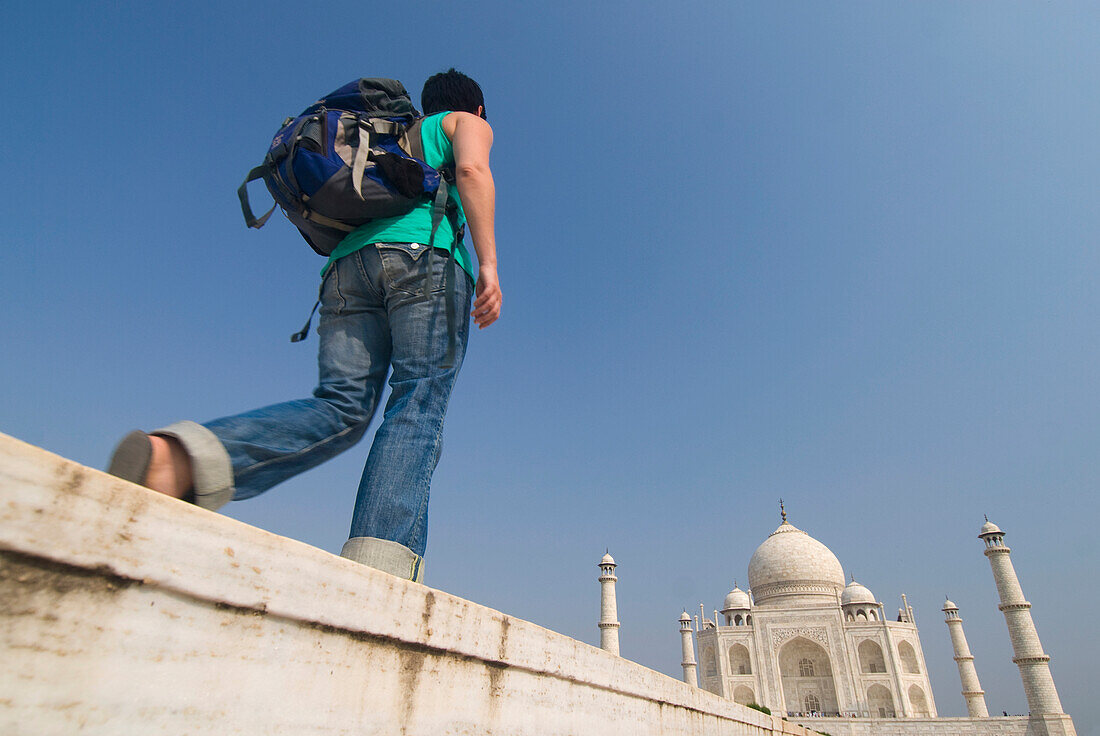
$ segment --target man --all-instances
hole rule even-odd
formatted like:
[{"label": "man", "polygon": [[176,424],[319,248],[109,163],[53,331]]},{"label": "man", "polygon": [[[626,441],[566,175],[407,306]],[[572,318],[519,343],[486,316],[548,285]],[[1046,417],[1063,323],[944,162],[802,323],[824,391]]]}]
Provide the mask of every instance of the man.
[{"label": "man", "polygon": [[[427,199],[406,215],[373,221],[348,235],[326,264],[321,292],[319,383],[311,398],[287,402],[206,423],[179,422],[149,434],[133,431],[117,447],[108,472],[213,510],[231,500],[247,499],[348,449],[362,438],[374,413],[390,366],[391,395],[373,442],[359,486],[349,539],[341,555],[410,580],[421,580],[426,537],[429,484],[439,457],[443,422],[449,396],[462,361],[468,337],[471,294],[477,290],[471,314],[480,329],[495,322],[501,310],[494,231],[495,189],[488,161],[494,133],[486,121],[483,94],[477,82],[453,69],[426,80],[421,100],[425,116],[410,133],[421,137],[425,161],[433,167],[454,166],[459,203],[457,220],[443,219],[432,242],[443,252],[430,259],[426,254],[431,232],[431,202]],[[476,283],[471,258],[454,233],[466,221],[477,253]],[[455,269],[452,298],[454,337],[447,319],[446,269]],[[448,339],[454,339],[454,361],[447,367]],[[426,278],[431,278],[430,299],[424,299]]]}]

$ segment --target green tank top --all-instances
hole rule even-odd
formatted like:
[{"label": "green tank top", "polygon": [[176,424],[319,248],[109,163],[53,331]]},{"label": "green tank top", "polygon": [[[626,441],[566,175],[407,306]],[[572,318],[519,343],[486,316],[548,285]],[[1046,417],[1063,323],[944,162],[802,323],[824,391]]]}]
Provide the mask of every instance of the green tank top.
[{"label": "green tank top", "polygon": [[[426,198],[408,213],[395,217],[374,220],[349,233],[333,252],[321,272],[322,276],[333,262],[370,244],[390,242],[427,244],[431,234],[431,219],[432,201]],[[434,168],[455,164],[452,143],[442,128],[442,121],[450,112],[441,112],[423,118],[420,125],[420,132],[425,162]],[[444,218],[437,229],[434,241],[435,246],[449,252],[454,245],[455,232],[449,218]],[[455,257],[456,261],[471,278],[477,280],[472,268],[472,260],[464,244],[460,242]],[[465,224],[465,217],[456,187],[452,187],[451,195],[458,205],[459,225]]]}]

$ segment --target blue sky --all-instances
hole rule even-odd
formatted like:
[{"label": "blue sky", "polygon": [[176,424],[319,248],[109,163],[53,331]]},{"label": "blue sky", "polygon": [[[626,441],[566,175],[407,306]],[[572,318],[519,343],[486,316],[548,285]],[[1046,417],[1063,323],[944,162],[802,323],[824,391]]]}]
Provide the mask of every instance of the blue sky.
[{"label": "blue sky", "polygon": [[[778,500],[892,611],[904,591],[915,608],[940,714],[966,712],[939,607],[946,593],[960,606],[991,712],[1027,710],[977,531],[986,513],[1005,530],[1061,694],[1081,733],[1096,732],[1100,711],[1088,694],[1097,650],[1085,641],[1097,606],[1095,544],[1100,426],[1097,170],[1100,7],[1084,3],[430,3],[379,9],[363,3],[68,3],[13,5],[0,31],[4,112],[9,124],[0,201],[6,227],[0,287],[7,337],[0,353],[0,430],[98,468],[121,433],[185,418],[205,420],[308,394],[315,379],[315,342],[289,344],[313,302],[321,262],[281,218],[260,232],[245,230],[234,191],[284,117],[356,76],[393,76],[416,92],[427,75],[453,65],[481,81],[494,130],[503,318],[474,337],[451,406],[430,512],[427,583],[584,640],[598,643],[597,562],[607,547],[619,562],[623,655],[671,675],[680,674],[676,619],[683,608],[716,608],[778,519]],[[336,553],[345,538],[366,445],[226,513]]]}]

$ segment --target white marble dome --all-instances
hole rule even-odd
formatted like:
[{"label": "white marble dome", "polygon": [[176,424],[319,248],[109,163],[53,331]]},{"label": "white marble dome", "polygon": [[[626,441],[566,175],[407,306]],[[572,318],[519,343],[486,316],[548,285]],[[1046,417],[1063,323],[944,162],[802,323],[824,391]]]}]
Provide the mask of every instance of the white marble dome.
[{"label": "white marble dome", "polygon": [[843,570],[836,556],[824,545],[785,520],[754,552],[749,562],[749,583],[757,606],[771,602],[798,603],[800,599],[806,604],[819,603],[824,596],[835,603],[836,597],[845,587]]},{"label": "white marble dome", "polygon": [[860,604],[877,604],[874,596],[869,589],[857,582],[852,580],[844,589],[841,595],[841,605]]},{"label": "white marble dome", "polygon": [[601,560],[600,565],[616,565],[616,564],[612,556],[608,553],[603,556]]},{"label": "white marble dome", "polygon": [[982,536],[988,534],[1003,534],[1002,530],[1001,530],[992,522],[986,520],[981,529],[979,536]]},{"label": "white marble dome", "polygon": [[731,610],[751,609],[751,601],[747,593],[735,585],[734,589],[727,594],[724,601],[722,610],[723,612]]}]

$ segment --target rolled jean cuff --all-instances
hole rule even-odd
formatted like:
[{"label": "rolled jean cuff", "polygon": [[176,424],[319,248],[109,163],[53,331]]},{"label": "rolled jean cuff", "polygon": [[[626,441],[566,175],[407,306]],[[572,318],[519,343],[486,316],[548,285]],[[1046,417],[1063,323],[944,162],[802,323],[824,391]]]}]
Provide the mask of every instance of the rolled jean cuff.
[{"label": "rolled jean cuff", "polygon": [[421,582],[423,571],[423,558],[397,542],[371,537],[353,537],[344,544],[340,556],[413,582]]},{"label": "rolled jean cuff", "polygon": [[216,510],[231,500],[234,492],[232,467],[229,455],[219,439],[208,429],[197,423],[190,421],[181,421],[156,430],[152,434],[172,437],[178,440],[184,448],[190,459],[195,505],[211,510]]}]

